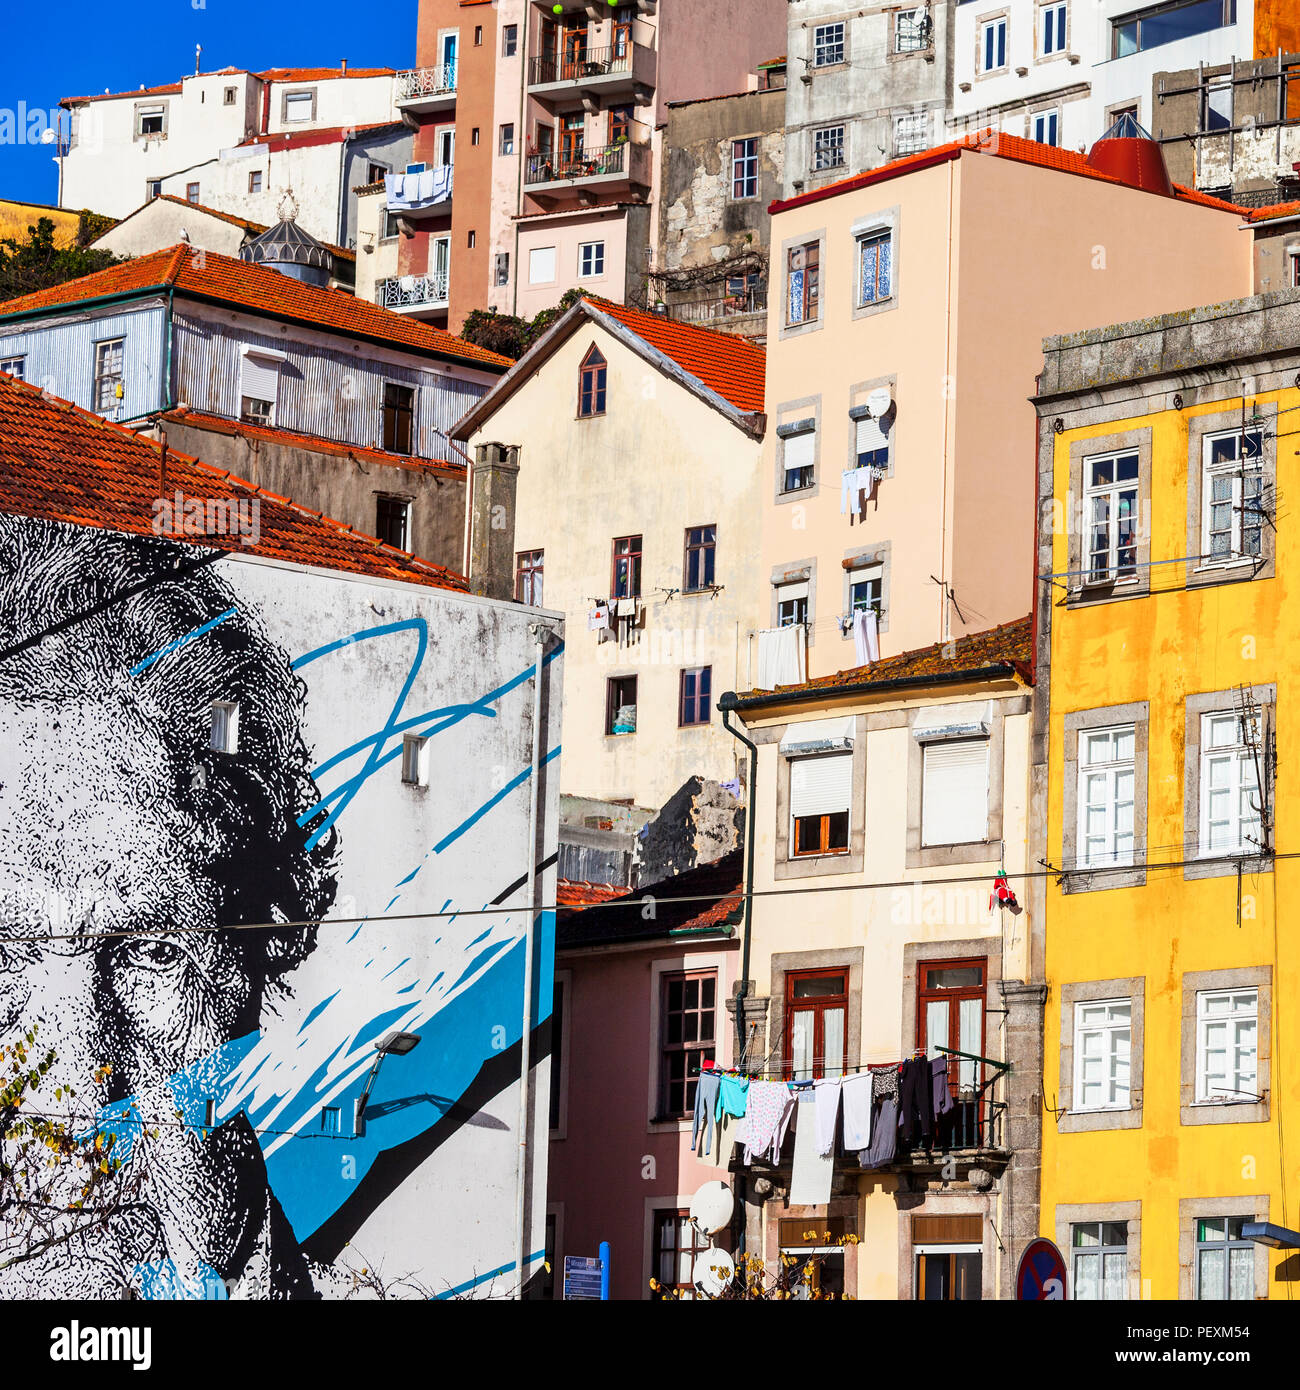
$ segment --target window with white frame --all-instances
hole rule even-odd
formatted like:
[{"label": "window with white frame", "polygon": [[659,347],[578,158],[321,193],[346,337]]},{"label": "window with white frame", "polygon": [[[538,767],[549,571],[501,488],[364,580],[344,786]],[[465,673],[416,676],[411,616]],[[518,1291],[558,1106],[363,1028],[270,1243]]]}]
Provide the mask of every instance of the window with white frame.
[{"label": "window with white frame", "polygon": [[925,150],[929,145],[929,113],[924,111],[902,113],[894,119],[894,149],[898,156]]},{"label": "window with white frame", "polygon": [[149,105],[140,104],[136,109],[137,121],[137,135],[143,137],[165,135],[166,108],[165,104]]},{"label": "window with white frame", "polygon": [[1258,1103],[1258,989],[1249,988],[1198,992],[1196,998],[1196,1102],[1208,1104]]},{"label": "window with white frame", "polygon": [[554,282],[556,275],[556,247],[532,247],[529,252],[529,283],[534,285]]},{"label": "window with white frame", "polygon": [[1130,1106],[1130,1084],[1132,1017],[1131,999],[1080,1001],[1075,1004],[1074,1029],[1074,1073],[1071,1110],[1077,1111],[1127,1110]]},{"label": "window with white frame", "polygon": [[989,739],[982,737],[967,739],[947,739],[926,743],[923,748],[922,773],[922,846],[930,846],[982,842],[988,837]]},{"label": "window with white frame", "polygon": [[315,90],[311,90],[289,92],[284,95],[283,118],[286,123],[309,122],[314,116]]},{"label": "window with white frame", "polygon": [[758,190],[758,137],[749,137],[732,141],[732,200],[740,200],[756,197]]},{"label": "window with white frame", "polygon": [[836,125],[815,130],[814,134],[812,167],[815,172],[842,167],[845,163],[845,125]]},{"label": "window with white frame", "polygon": [[997,71],[1007,66],[1007,41],[1008,19],[1004,16],[987,22],[980,27],[980,72]]},{"label": "window with white frame", "polygon": [[894,49],[895,53],[918,52],[926,49],[930,46],[932,22],[928,12],[928,6],[920,6],[915,8],[899,10],[894,18]]},{"label": "window with white frame", "polygon": [[1255,1296],[1255,1242],[1244,1238],[1243,1227],[1252,1218],[1219,1216],[1196,1219],[1195,1225],[1195,1299],[1222,1301],[1253,1300]]},{"label": "window with white frame", "polygon": [[1080,832],[1077,865],[1085,869],[1104,869],[1133,865],[1135,843],[1135,725],[1126,725],[1108,729],[1081,730],[1078,735]]},{"label": "window with white frame", "polygon": [[1128,1223],[1124,1221],[1112,1222],[1103,1221],[1071,1224],[1072,1298],[1077,1301],[1124,1300],[1128,1297]]},{"label": "window with white frame", "polygon": [[855,455],[857,468],[871,467],[879,471],[887,471],[889,464],[889,439],[882,424],[882,417],[865,414],[854,421],[855,433]]},{"label": "window with white frame", "polygon": [[842,21],[815,26],[814,32],[814,66],[823,67],[845,62],[845,25]]},{"label": "window with white frame", "polygon": [[783,627],[806,623],[808,607],[809,585],[807,580],[777,585],[777,626]]},{"label": "window with white frame", "polygon": [[1060,145],[1060,114],[1057,109],[1035,113],[1032,118],[1032,139],[1037,143],[1055,146]]},{"label": "window with white frame", "polygon": [[1260,792],[1259,768],[1263,753],[1259,716],[1237,711],[1226,711],[1201,715],[1200,821],[1200,847],[1202,855],[1249,854],[1262,850],[1262,800]]},{"label": "window with white frame", "polygon": [[812,487],[814,481],[816,446],[816,433],[812,430],[792,435],[783,440],[783,464],[782,491],[789,492]]},{"label": "window with white frame", "polygon": [[790,766],[790,854],[794,856],[847,853],[849,847],[850,813],[852,794],[852,753],[839,753],[792,759]]},{"label": "window with white frame", "polygon": [[427,754],[428,738],[415,735],[407,735],[403,737],[401,781],[406,785],[419,786],[427,786]]},{"label": "window with white frame", "polygon": [[862,307],[880,302],[892,296],[893,236],[890,230],[870,232],[858,238],[858,306]]},{"label": "window with white frame", "polygon": [[1229,564],[1262,557],[1264,515],[1263,508],[1263,440],[1260,431],[1238,431],[1206,436],[1203,443],[1202,522],[1202,564]]},{"label": "window with white frame", "polygon": [[227,702],[212,702],[209,711],[209,749],[218,752],[232,754],[236,752],[238,747],[238,726],[239,708],[237,703]]},{"label": "window with white frame", "polygon": [[603,275],[605,268],[605,244],[603,240],[579,244],[578,273],[580,278],[591,278]]},{"label": "window with white frame", "polygon": [[95,408],[97,412],[107,412],[116,409],[123,394],[124,339],[120,338],[96,343],[95,348],[94,375],[94,390]]},{"label": "window with white frame", "polygon": [[0,358],[0,372],[20,380],[25,379],[25,356],[15,356],[6,358]]},{"label": "window with white frame", "polygon": [[240,404],[240,419],[248,423],[268,425],[274,424],[281,364],[283,355],[246,348],[241,357]]},{"label": "window with white frame", "polygon": [[871,563],[850,571],[849,582],[850,613],[860,611],[873,610],[879,615],[882,611],[884,563]]},{"label": "window with white frame", "polygon": [[1066,40],[1067,4],[1062,0],[1052,0],[1052,3],[1042,5],[1040,12],[1040,30],[1041,52],[1044,57],[1065,51]]},{"label": "window with white frame", "polygon": [[1087,535],[1086,580],[1091,583],[1133,580],[1137,579],[1137,532],[1139,455],[1136,450],[1084,459],[1084,479]]}]

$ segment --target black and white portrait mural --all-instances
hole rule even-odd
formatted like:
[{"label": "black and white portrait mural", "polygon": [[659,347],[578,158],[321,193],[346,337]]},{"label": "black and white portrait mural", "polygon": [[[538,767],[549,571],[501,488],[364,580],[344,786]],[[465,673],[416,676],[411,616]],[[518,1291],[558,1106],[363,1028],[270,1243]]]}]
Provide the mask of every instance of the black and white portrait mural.
[{"label": "black and white portrait mural", "polygon": [[[54,1081],[89,1095],[96,1066],[112,1066],[95,1104],[122,1157],[141,1166],[147,1198],[96,1230],[0,1275],[0,1297],[341,1297],[361,1263],[443,1294],[516,1285],[514,1219],[525,934],[535,941],[534,1026],[550,1015],[554,922],[528,912],[529,865],[543,865],[537,901],[554,902],[560,644],[547,651],[540,747],[540,826],[529,844],[535,651],[525,611],[446,591],[327,573],[152,539],[3,516],[0,530],[0,1032],[7,1041],[32,1027],[56,1056]],[[547,1091],[545,1065],[534,1071],[537,1126],[526,1263],[542,1259]],[[361,1123],[355,1111],[382,1038],[397,1030],[420,1035],[413,1051],[385,1057]]]}]

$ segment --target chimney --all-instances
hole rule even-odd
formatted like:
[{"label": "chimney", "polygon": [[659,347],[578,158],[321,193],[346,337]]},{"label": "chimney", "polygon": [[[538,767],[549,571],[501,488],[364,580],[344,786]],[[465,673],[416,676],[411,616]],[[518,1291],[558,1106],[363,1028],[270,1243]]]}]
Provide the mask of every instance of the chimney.
[{"label": "chimney", "polygon": [[341,59],[340,70],[343,75],[346,75],[347,71],[347,58]]},{"label": "chimney", "polygon": [[514,596],[514,564],[515,516],[519,447],[494,442],[476,446],[472,467],[469,566],[470,591],[476,595],[499,600],[511,600]]}]

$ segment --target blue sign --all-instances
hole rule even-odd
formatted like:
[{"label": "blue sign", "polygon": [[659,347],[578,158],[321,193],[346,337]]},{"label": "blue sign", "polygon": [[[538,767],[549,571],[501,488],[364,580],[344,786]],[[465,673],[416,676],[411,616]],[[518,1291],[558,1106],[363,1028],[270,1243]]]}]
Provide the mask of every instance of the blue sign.
[{"label": "blue sign", "polygon": [[564,1263],[564,1280],[563,1299],[568,1300],[589,1300],[600,1301],[602,1297],[602,1260],[594,1257],[566,1256]]},{"label": "blue sign", "polygon": [[1052,1241],[1045,1239],[1035,1239],[1026,1248],[1019,1263],[1016,1281],[1016,1298],[1020,1301],[1062,1301],[1066,1299],[1066,1266],[1060,1251]]}]

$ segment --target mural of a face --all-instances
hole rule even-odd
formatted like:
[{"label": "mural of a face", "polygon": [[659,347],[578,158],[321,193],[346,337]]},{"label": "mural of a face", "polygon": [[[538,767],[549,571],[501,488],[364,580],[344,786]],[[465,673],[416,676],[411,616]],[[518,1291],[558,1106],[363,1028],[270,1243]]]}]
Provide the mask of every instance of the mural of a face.
[{"label": "mural of a face", "polygon": [[[0,1277],[0,1295],[112,1297],[139,1285],[140,1268],[167,1265],[182,1281],[237,1280],[255,1269],[264,1293],[311,1295],[307,1270],[267,1183],[257,1138],[241,1115],[209,1132],[177,1123],[168,1079],[257,1027],[282,977],[314,947],[313,928],[229,930],[240,923],[312,922],[327,912],[335,892],[333,835],[307,850],[310,827],[297,822],[317,800],[301,731],[303,691],[286,658],[192,548],[3,517],[0,534],[0,1037],[38,1027],[40,1044],[56,1052],[55,1078],[88,1096],[95,1066],[112,1065],[98,1103],[130,1102],[160,1131],[132,1160],[146,1165],[149,1199],[144,1210],[37,1263],[17,1267],[15,1287]],[[233,755],[209,749],[210,709],[217,700],[239,705],[239,747]],[[223,620],[187,644],[180,640],[219,618]]]}]

